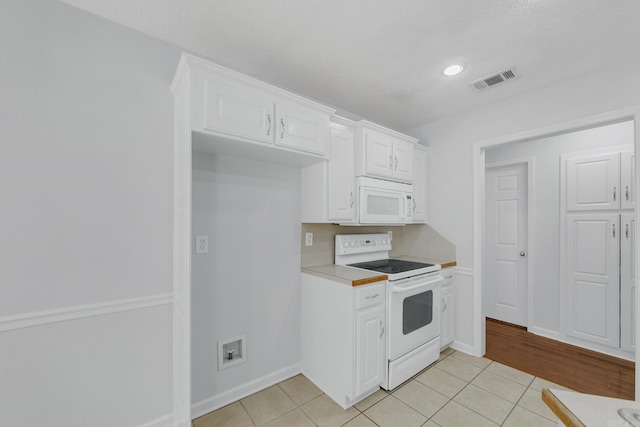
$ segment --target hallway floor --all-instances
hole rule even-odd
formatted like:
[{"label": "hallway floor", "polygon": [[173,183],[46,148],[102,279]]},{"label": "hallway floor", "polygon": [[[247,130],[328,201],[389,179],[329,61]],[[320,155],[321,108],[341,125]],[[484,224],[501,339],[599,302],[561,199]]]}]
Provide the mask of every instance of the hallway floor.
[{"label": "hallway floor", "polygon": [[279,427],[334,426],[357,427],[453,427],[468,426],[557,427],[558,420],[541,399],[541,391],[543,387],[566,389],[560,386],[485,358],[477,358],[447,348],[441,355],[439,361],[424,370],[402,385],[390,392],[381,389],[369,397],[345,411],[302,375],[296,376],[194,420],[194,427],[249,427],[260,426]]}]

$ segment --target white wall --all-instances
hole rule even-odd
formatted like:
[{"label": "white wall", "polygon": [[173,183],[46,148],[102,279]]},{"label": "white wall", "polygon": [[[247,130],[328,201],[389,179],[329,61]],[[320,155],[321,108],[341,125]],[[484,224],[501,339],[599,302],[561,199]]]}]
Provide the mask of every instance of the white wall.
[{"label": "white wall", "polygon": [[532,261],[529,266],[532,274],[533,324],[529,325],[530,331],[557,338],[561,329],[560,314],[565,311],[559,306],[560,290],[560,254],[559,250],[560,236],[560,154],[624,145],[633,151],[634,137],[634,121],[620,123],[519,143],[512,143],[495,149],[487,150],[485,159],[487,164],[494,162],[505,162],[527,158],[532,158],[534,162],[534,193],[532,201],[534,209],[529,220],[534,228],[529,247]]},{"label": "white wall", "polygon": [[[193,416],[200,415],[297,373],[300,369],[300,257],[301,227],[300,170],[251,160],[194,153],[193,168],[193,235],[209,235],[209,254],[193,254],[192,263],[192,388]],[[217,371],[217,342],[245,334],[247,341],[247,362]]]},{"label": "white wall", "polygon": [[[456,245],[457,265],[464,269],[473,269],[472,234],[472,146],[476,142],[502,137],[618,109],[640,104],[640,63],[638,59],[626,64],[613,64],[610,68],[552,86],[479,109],[469,111],[406,132],[418,138],[429,147],[431,157],[429,179],[430,204],[428,214],[431,226]],[[472,301],[472,275],[462,275],[456,283],[456,301],[465,305],[463,310],[457,310],[456,327],[456,339],[473,346]],[[500,86],[490,90],[502,90]]]},{"label": "white wall", "polygon": [[162,419],[171,413],[171,308],[170,304],[172,251],[172,98],[169,85],[179,59],[179,49],[57,2],[41,0],[3,0],[0,4],[0,288],[0,425],[7,426],[116,426],[132,426]]}]

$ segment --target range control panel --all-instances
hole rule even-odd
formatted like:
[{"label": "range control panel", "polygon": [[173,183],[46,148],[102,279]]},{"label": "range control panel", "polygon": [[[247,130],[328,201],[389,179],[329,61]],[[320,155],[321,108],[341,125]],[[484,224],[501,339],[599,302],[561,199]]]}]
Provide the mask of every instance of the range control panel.
[{"label": "range control panel", "polygon": [[335,245],[336,255],[345,255],[385,251],[390,251],[392,248],[391,244],[392,238],[390,233],[381,233],[379,234],[362,234],[336,235],[335,240]]}]

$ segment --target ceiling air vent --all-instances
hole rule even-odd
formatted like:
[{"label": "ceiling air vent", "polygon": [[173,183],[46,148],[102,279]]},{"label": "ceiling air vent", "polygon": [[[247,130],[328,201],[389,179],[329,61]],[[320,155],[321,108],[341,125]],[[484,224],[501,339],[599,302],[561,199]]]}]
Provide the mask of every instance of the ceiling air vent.
[{"label": "ceiling air vent", "polygon": [[519,73],[513,67],[506,70],[500,72],[496,74],[485,77],[469,83],[469,85],[477,91],[484,90],[507,81],[515,79],[519,77]]}]

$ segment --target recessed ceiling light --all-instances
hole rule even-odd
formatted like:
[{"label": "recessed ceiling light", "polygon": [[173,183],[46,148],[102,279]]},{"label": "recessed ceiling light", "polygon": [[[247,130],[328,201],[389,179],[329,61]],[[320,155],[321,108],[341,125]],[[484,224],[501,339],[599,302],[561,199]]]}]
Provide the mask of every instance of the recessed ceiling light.
[{"label": "recessed ceiling light", "polygon": [[455,65],[451,65],[444,69],[443,74],[447,76],[454,76],[459,74],[463,71],[464,67],[462,65],[458,64],[453,64]]}]

